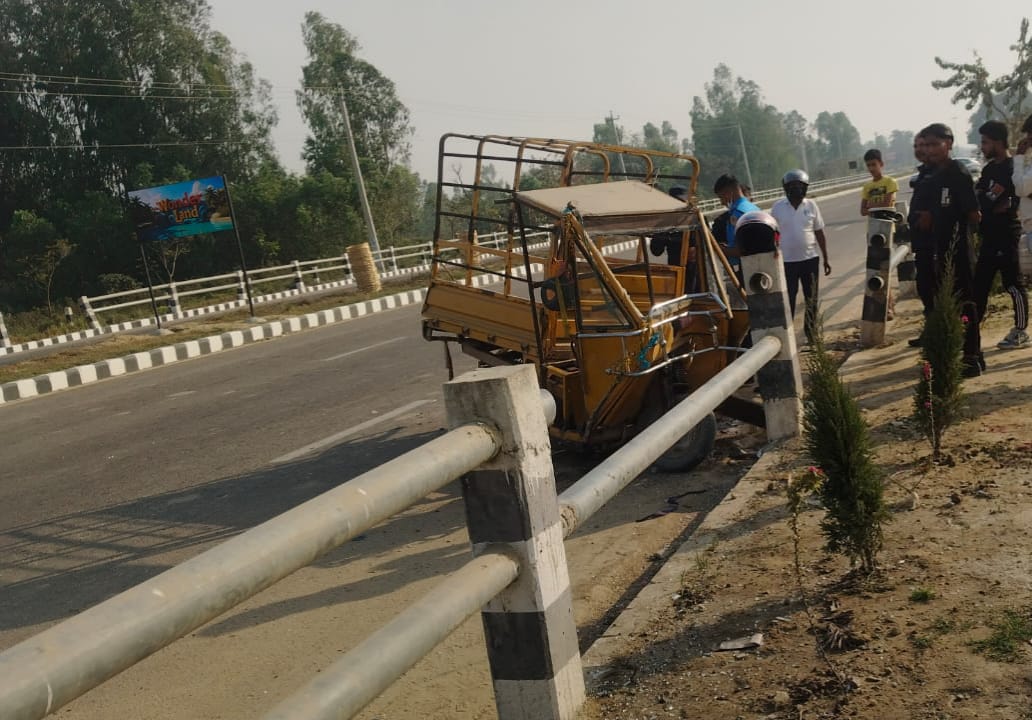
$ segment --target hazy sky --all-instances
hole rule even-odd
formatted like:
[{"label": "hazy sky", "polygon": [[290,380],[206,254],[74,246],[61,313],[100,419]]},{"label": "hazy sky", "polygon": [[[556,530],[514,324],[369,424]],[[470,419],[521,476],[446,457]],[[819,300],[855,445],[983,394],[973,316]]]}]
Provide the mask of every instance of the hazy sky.
[{"label": "hazy sky", "polygon": [[273,84],[281,122],[272,135],[285,166],[301,170],[300,150],[306,131],[293,99],[306,59],[300,32],[304,12],[315,9],[359,38],[362,57],[395,82],[400,98],[409,108],[414,129],[411,165],[425,179],[436,179],[437,140],[447,131],[591,140],[592,126],[612,111],[628,131],[640,133],[643,123],[669,121],[683,136],[689,135],[692,98],[703,93],[717,63],[728,64],[735,75],[757,82],[767,102],[784,112],[797,109],[811,124],[820,111],[845,111],[866,141],[897,128],[913,130],[936,120],[962,127],[969,112],[950,103],[951,92],[932,89],[931,80],[945,77],[932,58],[969,62],[977,50],[993,77],[1013,69],[1016,55],[1008,48],[1017,41],[1022,16],[1032,17],[1032,4],[1015,0],[875,3],[800,0],[793,3],[745,0],[733,3],[651,0],[633,2],[610,0],[306,0],[270,3],[251,0],[211,0],[213,23],[253,63],[259,75]]}]

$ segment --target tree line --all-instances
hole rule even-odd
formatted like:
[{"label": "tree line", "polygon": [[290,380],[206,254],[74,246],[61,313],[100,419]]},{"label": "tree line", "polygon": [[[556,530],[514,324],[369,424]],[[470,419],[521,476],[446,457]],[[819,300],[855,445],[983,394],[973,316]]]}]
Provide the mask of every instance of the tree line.
[{"label": "tree line", "polygon": [[[212,25],[207,0],[183,0],[174,4],[122,0],[70,3],[60,0],[6,0],[0,29],[0,312],[40,309],[48,315],[66,299],[139,287],[145,272],[125,199],[130,190],[225,174],[232,189],[235,215],[249,267],[342,254],[346,245],[366,239],[358,190],[350,160],[342,100],[347,102],[359,163],[382,246],[426,241],[432,233],[437,187],[408,167],[413,125],[392,81],[361,56],[360,43],[346,29],[315,12],[306,13],[301,31],[307,55],[295,99],[309,131],[303,147],[304,172],[288,173],[277,159],[270,134],[277,121],[272,88]],[[702,191],[723,171],[743,175],[746,156],[755,186],[776,187],[786,167],[804,166],[815,179],[845,174],[867,146],[876,145],[905,164],[910,160],[912,133],[902,130],[864,144],[845,112],[823,112],[811,123],[796,111],[782,112],[765,101],[759,86],[720,64],[691,109],[691,139],[682,138],[670,122],[648,123],[636,134],[607,119],[591,128],[594,140],[695,154],[703,163]],[[151,270],[161,282],[234,271],[239,261],[235,243],[211,234],[149,245]],[[957,70],[965,99],[978,96],[977,67]],[[469,200],[466,192],[450,191],[444,200],[458,208]]]}]

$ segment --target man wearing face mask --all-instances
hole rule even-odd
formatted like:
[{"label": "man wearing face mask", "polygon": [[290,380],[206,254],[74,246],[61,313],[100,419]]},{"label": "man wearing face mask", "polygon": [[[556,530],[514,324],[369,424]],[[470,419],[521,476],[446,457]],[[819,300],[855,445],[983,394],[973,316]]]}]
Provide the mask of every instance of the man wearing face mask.
[{"label": "man wearing face mask", "polygon": [[804,329],[808,344],[813,344],[818,302],[819,277],[822,257],[824,275],[829,275],[831,271],[828,255],[822,215],[816,202],[806,197],[809,181],[807,173],[797,169],[784,174],[782,183],[786,197],[775,202],[770,212],[777,221],[780,231],[780,247],[783,258],[790,308],[794,317],[797,292],[801,284],[805,306]]}]

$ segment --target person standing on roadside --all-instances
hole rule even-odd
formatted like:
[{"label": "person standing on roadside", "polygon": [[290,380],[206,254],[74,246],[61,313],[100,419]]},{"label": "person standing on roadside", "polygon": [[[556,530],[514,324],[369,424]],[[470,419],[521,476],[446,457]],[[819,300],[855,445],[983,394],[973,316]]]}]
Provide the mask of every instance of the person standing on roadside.
[{"label": "person standing on roadside", "polygon": [[723,174],[715,181],[714,192],[727,209],[726,218],[727,225],[723,230],[723,241],[721,247],[738,277],[739,283],[743,282],[740,263],[739,252],[735,244],[734,236],[737,220],[747,212],[756,211],[760,208],[749,200],[737,178],[730,174]]},{"label": "person standing on roadside", "polygon": [[806,197],[810,178],[805,171],[797,169],[790,171],[783,176],[782,183],[785,197],[775,202],[769,213],[777,220],[780,231],[780,250],[783,258],[790,309],[794,317],[797,293],[801,285],[805,305],[804,332],[809,344],[813,345],[819,298],[819,279],[822,255],[824,276],[831,273],[823,220],[819,207],[815,201]]},{"label": "person standing on roadside", "polygon": [[[918,213],[922,211],[931,211],[937,199],[932,196],[934,189],[928,181],[933,174],[932,168],[924,162],[924,138],[919,132],[914,139],[914,157],[918,162],[917,173],[909,180],[912,193],[909,209],[908,222],[910,233],[911,250],[914,254],[916,290],[922,303],[924,317],[928,315],[933,308],[936,289],[935,258],[935,246],[932,232],[919,229],[917,221]],[[908,340],[910,347],[919,347],[922,343],[922,336]]]},{"label": "person standing on roadside", "polygon": [[863,185],[861,192],[861,205],[860,212],[862,216],[867,216],[871,209],[880,208],[894,208],[898,185],[896,180],[883,174],[884,166],[881,151],[877,149],[871,149],[866,151],[863,157],[867,169],[873,179]]},{"label": "person standing on roadside", "polygon": [[955,292],[960,300],[965,326],[962,374],[966,377],[977,377],[985,370],[985,363],[982,353],[977,305],[974,300],[970,237],[970,230],[979,224],[980,216],[972,178],[966,168],[951,157],[954,138],[952,130],[943,123],[934,123],[921,130],[924,140],[924,160],[934,174],[926,181],[928,194],[938,200],[928,208],[922,207],[916,211],[917,229],[932,234],[935,250],[936,283],[941,281],[948,262],[952,263]]},{"label": "person standing on roadside", "polygon": [[1018,202],[1013,181],[1014,162],[1008,151],[1008,129],[1001,121],[988,121],[978,129],[981,136],[980,149],[987,161],[975,186],[981,214],[980,232],[981,242],[973,282],[979,318],[985,317],[992,282],[999,272],[1004,287],[1011,297],[1014,314],[1014,325],[1006,337],[996,345],[1003,349],[1029,347],[1028,324],[1028,298],[1020,276],[1018,250],[1022,229],[1017,214]]}]

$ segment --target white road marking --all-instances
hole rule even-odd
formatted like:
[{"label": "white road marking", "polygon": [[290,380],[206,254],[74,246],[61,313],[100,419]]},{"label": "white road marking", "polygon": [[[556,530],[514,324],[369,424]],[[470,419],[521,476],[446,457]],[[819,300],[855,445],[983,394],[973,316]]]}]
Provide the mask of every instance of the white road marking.
[{"label": "white road marking", "polygon": [[397,337],[391,339],[340,354],[323,359],[326,362],[337,360],[359,353],[372,349],[407,339],[407,337]]},{"label": "white road marking", "polygon": [[421,406],[434,402],[431,398],[413,402],[327,437],[272,460],[269,464],[283,464],[304,456],[331,445],[376,425],[405,414]]},{"label": "white road marking", "polygon": [[176,393],[171,394],[166,397],[170,398],[176,398],[191,395],[197,392],[193,390],[186,390],[188,391],[183,391]]}]

